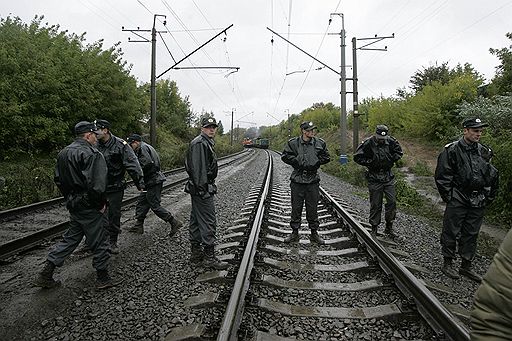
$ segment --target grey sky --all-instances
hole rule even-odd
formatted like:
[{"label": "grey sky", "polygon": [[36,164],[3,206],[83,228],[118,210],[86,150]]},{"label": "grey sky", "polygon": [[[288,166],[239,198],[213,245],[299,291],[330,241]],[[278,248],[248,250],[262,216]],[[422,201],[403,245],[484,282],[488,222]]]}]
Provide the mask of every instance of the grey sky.
[{"label": "grey sky", "polygon": [[[105,49],[120,41],[124,59],[133,65],[132,74],[142,82],[150,82],[150,43],[129,43],[127,38],[137,39],[135,35],[121,31],[121,27],[151,29],[154,14],[166,14],[166,26],[159,20],[156,26],[159,31],[171,31],[157,37],[157,76],[174,64],[165,44],[177,61],[229,25],[233,27],[184,62],[179,66],[240,66],[239,71],[228,76],[229,70],[171,70],[161,77],[176,80],[182,96],[188,95],[194,112],[212,111],[228,128],[232,107],[240,126],[275,124],[286,117],[287,113],[295,114],[317,102],[331,102],[340,106],[339,78],[334,72],[320,65],[276,36],[271,44],[272,33],[265,28],[271,28],[336,70],[340,69],[340,42],[341,18],[335,15],[328,26],[331,12],[343,13],[346,33],[346,52],[347,76],[351,77],[352,54],[351,39],[395,34],[395,38],[380,42],[374,47],[388,47],[388,51],[358,51],[359,98],[394,95],[397,88],[407,86],[411,76],[417,70],[435,63],[449,62],[450,67],[469,62],[489,80],[494,74],[498,59],[489,53],[489,49],[511,46],[504,34],[511,32],[512,0],[479,1],[473,0],[396,0],[392,1],[374,0],[341,1],[337,0],[253,0],[249,1],[235,0],[18,0],[1,2],[0,15],[4,18],[10,14],[29,22],[36,14],[45,16],[44,22],[61,25],[61,29],[79,34],[85,32],[89,43],[103,38]],[[352,94],[347,94],[348,110],[352,105]],[[347,90],[352,90],[351,82],[347,82]]]}]

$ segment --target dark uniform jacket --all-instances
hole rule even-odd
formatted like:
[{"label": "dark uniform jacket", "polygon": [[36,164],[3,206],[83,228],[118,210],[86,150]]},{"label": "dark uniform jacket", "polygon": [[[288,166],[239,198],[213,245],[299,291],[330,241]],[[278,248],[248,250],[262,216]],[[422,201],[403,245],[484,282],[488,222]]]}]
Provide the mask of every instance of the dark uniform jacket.
[{"label": "dark uniform jacket", "polygon": [[123,190],[126,186],[125,175],[125,171],[127,171],[133,180],[137,188],[140,189],[144,188],[143,175],[141,167],[135,153],[126,141],[111,134],[110,138],[105,144],[98,140],[98,149],[103,155],[107,163],[108,170],[107,187],[107,192],[113,192]]},{"label": "dark uniform jacket", "polygon": [[137,155],[140,165],[143,171],[144,181],[146,187],[153,186],[161,183],[165,181],[166,179],[164,175],[161,171],[160,160],[159,156],[155,149],[151,145],[141,142],[140,146],[135,150],[135,154]]},{"label": "dark uniform jacket", "polygon": [[185,187],[185,192],[203,197],[209,197],[217,192],[215,182],[218,172],[217,158],[214,149],[214,140],[202,133],[191,141],[185,162],[185,168],[189,177]]},{"label": "dark uniform jacket", "polygon": [[447,145],[439,156],[435,173],[435,179],[436,185],[443,201],[448,202],[453,199],[468,207],[484,207],[485,204],[495,199],[498,188],[498,170],[488,162],[489,148],[479,143],[469,144],[462,138]]},{"label": "dark uniform jacket", "polygon": [[290,139],[286,144],[281,157],[282,161],[290,165],[294,168],[290,178],[291,182],[308,184],[320,182],[320,178],[317,171],[321,165],[329,162],[330,158],[325,141],[320,138],[312,137],[310,141],[306,142],[301,136]]},{"label": "dark uniform jacket", "polygon": [[512,336],[512,235],[512,231],[509,231],[506,236],[494,258],[492,263],[483,279],[481,284],[475,294],[473,310],[471,313],[471,340],[476,341],[499,340],[510,340]]},{"label": "dark uniform jacket", "polygon": [[388,136],[384,143],[379,143],[376,137],[373,136],[363,141],[359,146],[353,156],[355,162],[363,166],[367,167],[367,171],[366,176],[369,182],[388,182],[395,178],[391,170],[395,162],[401,159],[403,152],[401,146],[395,138]]},{"label": "dark uniform jacket", "polygon": [[66,200],[66,206],[71,211],[78,211],[84,209],[102,209],[106,202],[106,198],[105,194],[107,177],[107,166],[104,158],[102,154],[85,140],[81,138],[77,138],[74,142],[66,147],[58,154],[54,180],[56,184]]}]

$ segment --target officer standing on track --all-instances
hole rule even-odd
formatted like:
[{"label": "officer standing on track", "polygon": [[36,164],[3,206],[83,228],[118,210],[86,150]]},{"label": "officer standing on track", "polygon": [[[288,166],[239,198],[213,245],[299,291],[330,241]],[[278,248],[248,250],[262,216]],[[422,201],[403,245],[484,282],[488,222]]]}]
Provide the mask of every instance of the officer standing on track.
[{"label": "officer standing on track", "polygon": [[302,210],[305,202],[306,210],[306,217],[311,232],[310,241],[319,244],[325,244],[325,241],[319,236],[318,231],[319,224],[318,213],[319,187],[320,178],[317,172],[321,165],[329,162],[330,158],[325,141],[314,136],[316,127],[312,122],[303,122],[300,126],[302,135],[291,139],[286,144],[281,158],[283,162],[292,166],[293,170],[290,177],[291,197],[292,210],[291,215],[290,225],[292,229],[292,234],[284,239],[284,243],[299,242],[299,229],[301,225]]},{"label": "officer standing on track", "polygon": [[[435,172],[435,179],[436,185],[443,201],[447,203],[444,215],[441,239],[442,253],[444,260],[442,271],[446,276],[454,279],[459,278],[459,273],[477,282],[481,282],[481,277],[471,269],[472,261],[476,253],[478,235],[480,230],[486,205],[495,199],[498,188],[498,170],[489,163],[492,152],[489,148],[479,143],[483,130],[488,124],[484,123],[478,118],[470,118],[463,121],[463,136],[457,141],[447,144],[444,149],[439,155]],[[457,245],[462,262],[458,274],[453,267],[453,260],[456,256]]]},{"label": "officer standing on track", "polygon": [[109,122],[103,119],[99,119],[94,122],[99,129],[100,133],[98,137],[98,150],[104,155],[108,169],[107,185],[108,215],[108,225],[107,229],[109,233],[111,252],[115,254],[119,253],[117,242],[118,236],[121,232],[120,226],[121,214],[121,206],[124,194],[124,190],[126,186],[125,176],[126,170],[133,180],[135,185],[139,191],[144,191],[144,186],[143,175],[141,167],[137,158],[132,149],[126,141],[113,135],[110,131],[111,126]]},{"label": "officer standing on track", "polygon": [[369,220],[373,234],[377,234],[378,227],[381,221],[383,198],[386,197],[385,212],[385,233],[391,236],[394,236],[393,227],[393,222],[396,216],[396,203],[395,178],[391,169],[395,163],[402,158],[403,154],[402,148],[397,140],[389,135],[389,130],[387,126],[383,125],[377,125],[375,134],[362,142],[359,146],[354,154],[354,161],[363,166],[367,167],[366,177],[368,182],[368,186],[370,199],[370,213]]},{"label": "officer standing on track", "polygon": [[160,159],[158,154],[152,146],[142,141],[142,137],[138,134],[133,134],[126,139],[134,151],[138,159],[143,171],[145,187],[146,190],[139,194],[135,212],[136,224],[128,231],[142,234],[144,231],[144,221],[150,209],[160,218],[171,225],[171,229],[169,235],[171,238],[184,224],[177,219],[167,210],[161,206],[161,194],[163,183],[166,179],[160,168]]},{"label": "officer standing on track", "polygon": [[94,146],[97,142],[97,129],[94,123],[83,121],[76,124],[74,128],[76,138],[74,142],[66,147],[58,154],[55,172],[55,182],[66,200],[66,206],[70,214],[70,225],[63,238],[48,255],[44,268],[35,281],[34,285],[46,288],[51,288],[61,284],[53,278],[54,269],[63,265],[64,261],[77,247],[85,234],[87,246],[93,251],[93,266],[97,272],[96,288],[103,289],[114,286],[122,282],[121,280],[114,280],[109,276],[108,267],[110,256],[107,232],[104,228],[106,217],[104,213],[107,202],[105,193],[107,178],[107,167],[104,157]]},{"label": "officer standing on track", "polygon": [[218,171],[217,159],[214,149],[214,137],[218,126],[214,117],[204,117],[201,121],[201,133],[190,142],[185,162],[185,168],[189,177],[184,190],[191,195],[191,204],[192,204],[189,227],[189,237],[191,244],[191,255],[190,260],[193,265],[202,262],[203,266],[220,270],[228,269],[229,265],[225,262],[222,262],[216,257],[214,248],[216,240],[216,233],[217,225],[214,196],[217,192],[215,181]]}]

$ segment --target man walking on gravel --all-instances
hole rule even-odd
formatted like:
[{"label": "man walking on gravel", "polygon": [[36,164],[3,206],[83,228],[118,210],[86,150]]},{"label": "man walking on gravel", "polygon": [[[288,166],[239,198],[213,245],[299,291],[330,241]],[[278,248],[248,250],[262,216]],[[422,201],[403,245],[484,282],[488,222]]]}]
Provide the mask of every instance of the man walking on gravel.
[{"label": "man walking on gravel", "polygon": [[217,191],[215,181],[218,171],[217,159],[214,149],[214,137],[218,126],[214,117],[204,117],[201,121],[201,133],[190,142],[185,162],[185,168],[188,174],[189,178],[185,186],[185,192],[190,194],[192,207],[191,211],[189,227],[189,237],[191,244],[191,255],[190,260],[193,265],[202,262],[203,266],[220,270],[227,269],[229,265],[225,262],[220,261],[215,255],[214,245],[216,241],[216,234],[217,224],[214,197]]},{"label": "man walking on gravel", "polygon": [[[449,277],[454,279],[458,278],[460,274],[480,283],[481,277],[471,269],[472,261],[476,253],[477,240],[483,218],[485,206],[495,199],[498,188],[498,170],[489,163],[492,153],[491,149],[479,143],[483,130],[488,124],[484,123],[478,118],[470,118],[463,121],[463,136],[457,141],[447,144],[439,155],[435,172],[435,181],[442,200],[446,203],[441,238],[442,253],[444,260],[442,272]],[[453,267],[453,261],[456,256],[456,248],[462,260],[458,274]]]},{"label": "man walking on gravel", "polygon": [[163,183],[166,179],[160,168],[160,157],[154,148],[150,145],[142,141],[142,137],[138,134],[133,134],[126,139],[134,151],[138,159],[143,171],[145,187],[146,191],[141,192],[138,198],[135,212],[136,224],[128,230],[131,232],[143,234],[144,230],[144,221],[150,209],[161,219],[170,224],[171,228],[169,235],[171,238],[184,224],[174,217],[168,210],[161,206],[161,195]]},{"label": "man walking on gravel", "polygon": [[314,136],[317,128],[312,122],[304,122],[300,124],[301,136],[290,139],[286,144],[281,157],[282,161],[292,166],[293,170],[290,177],[291,197],[291,204],[292,208],[290,224],[292,232],[289,236],[284,239],[284,243],[299,242],[299,229],[301,225],[302,210],[305,202],[306,210],[306,217],[311,232],[310,237],[310,241],[320,245],[326,243],[318,234],[319,223],[318,214],[319,186],[320,179],[318,172],[320,165],[328,163],[330,158],[325,141]]},{"label": "man walking on gravel", "polygon": [[354,161],[363,166],[367,167],[366,177],[368,182],[368,186],[370,201],[370,213],[369,220],[371,227],[372,233],[376,235],[381,221],[383,198],[386,197],[385,212],[385,233],[394,237],[393,225],[396,215],[396,205],[395,176],[391,170],[395,163],[402,158],[403,154],[402,148],[397,140],[389,135],[389,128],[385,125],[377,125],[375,134],[362,142],[359,146],[354,154]]},{"label": "man walking on gravel", "polygon": [[108,167],[107,186],[106,190],[108,203],[108,224],[107,228],[109,235],[111,252],[115,254],[119,253],[119,249],[117,243],[120,232],[121,208],[124,192],[126,186],[125,175],[127,170],[139,191],[144,191],[144,184],[142,170],[138,160],[132,149],[126,141],[113,135],[110,130],[111,125],[107,120],[99,119],[94,122],[99,129],[100,133],[98,137],[98,149],[104,156]]},{"label": "man walking on gravel", "polygon": [[61,284],[53,278],[54,269],[63,265],[64,261],[77,247],[85,234],[87,246],[93,251],[93,266],[97,272],[96,288],[103,289],[114,286],[122,282],[121,280],[114,280],[109,276],[108,267],[110,256],[107,232],[104,228],[106,218],[104,214],[107,202],[105,194],[107,178],[107,167],[104,157],[96,148],[98,130],[94,123],[83,121],[76,124],[74,128],[76,138],[74,142],[66,147],[58,154],[55,172],[55,182],[65,199],[67,208],[70,214],[69,228],[64,235],[62,239],[48,255],[44,268],[33,284],[45,288],[51,288]]}]

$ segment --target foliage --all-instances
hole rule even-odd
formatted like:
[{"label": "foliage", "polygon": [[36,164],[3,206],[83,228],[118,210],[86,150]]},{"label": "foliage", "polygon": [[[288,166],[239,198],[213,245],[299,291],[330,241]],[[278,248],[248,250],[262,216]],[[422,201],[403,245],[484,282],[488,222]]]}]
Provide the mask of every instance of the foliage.
[{"label": "foliage", "polygon": [[[496,69],[496,73],[492,81],[491,86],[489,91],[491,95],[504,95],[512,93],[512,44],[507,48],[496,49],[492,48],[490,50],[491,53],[499,58],[501,63]],[[506,36],[507,38],[512,40],[512,33],[507,33]]]},{"label": "foliage", "polygon": [[49,152],[69,142],[74,124],[82,120],[107,119],[116,125],[118,132],[137,125],[140,116],[139,109],[140,94],[137,90],[136,81],[129,73],[126,63],[122,61],[122,51],[116,46],[103,50],[102,41],[87,45],[84,44],[85,34],[79,35],[59,31],[59,25],[42,25],[42,17],[36,17],[29,26],[17,18],[8,17],[0,20],[0,108],[0,118],[3,123],[3,132],[0,141],[4,147],[0,153],[2,159],[10,151],[19,150],[31,153],[40,151]]},{"label": "foliage", "polygon": [[191,125],[193,115],[188,98],[187,96],[183,98],[181,97],[175,81],[165,80],[161,80],[156,83],[157,113],[157,122],[160,127],[177,137],[184,138],[187,136],[187,128]]},{"label": "foliage", "polygon": [[[447,62],[442,63],[440,66],[436,63],[435,64],[417,71],[414,74],[410,79],[411,87],[415,93],[422,91],[427,86],[436,83],[443,85],[447,84],[454,78],[464,75],[469,75],[482,82],[483,78],[469,63],[465,63],[462,67],[459,63],[454,69],[450,69]],[[403,89],[399,89],[398,94],[403,96],[405,93]]]}]

